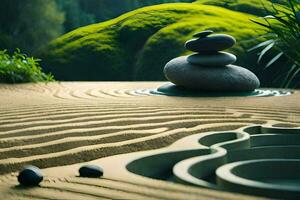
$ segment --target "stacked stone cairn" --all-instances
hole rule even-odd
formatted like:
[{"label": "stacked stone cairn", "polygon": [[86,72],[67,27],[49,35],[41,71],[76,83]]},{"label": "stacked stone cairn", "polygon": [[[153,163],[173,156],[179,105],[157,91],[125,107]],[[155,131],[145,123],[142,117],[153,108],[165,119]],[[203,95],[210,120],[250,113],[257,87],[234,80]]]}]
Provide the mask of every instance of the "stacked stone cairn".
[{"label": "stacked stone cairn", "polygon": [[250,71],[240,66],[232,65],[236,60],[236,56],[230,53],[224,52],[223,51],[235,45],[236,41],[232,36],[223,34],[213,34],[213,31],[207,30],[194,35],[195,38],[187,41],[185,45],[186,49],[197,53],[191,55],[178,57],[168,62],[164,69],[164,74],[168,80],[180,88],[203,91],[229,92],[244,91],[252,91],[258,88],[260,84],[259,79]]}]

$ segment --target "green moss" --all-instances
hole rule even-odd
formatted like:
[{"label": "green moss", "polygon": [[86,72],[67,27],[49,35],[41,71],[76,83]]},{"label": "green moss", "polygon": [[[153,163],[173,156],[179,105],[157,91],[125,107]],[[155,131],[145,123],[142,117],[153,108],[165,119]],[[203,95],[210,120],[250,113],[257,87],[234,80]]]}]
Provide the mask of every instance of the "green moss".
[{"label": "green moss", "polygon": [[232,10],[247,13],[256,15],[260,16],[264,16],[268,14],[270,14],[265,10],[273,10],[272,7],[272,3],[270,2],[279,3],[286,3],[286,0],[221,0],[223,1],[217,0],[197,0],[197,1],[193,3],[197,4],[210,5],[223,7]]},{"label": "green moss", "polygon": [[207,29],[211,29],[219,33],[225,33],[230,34],[236,37],[238,44],[231,51],[237,54],[240,64],[245,64],[249,67],[255,64],[255,60],[251,58],[251,63],[245,55],[245,50],[255,44],[249,40],[264,31],[248,20],[251,18],[257,18],[255,16],[238,12],[231,11],[220,7],[197,4],[178,3],[176,4],[166,4],[142,8],[105,22],[84,27],[68,33],[53,41],[47,46],[39,51],[38,56],[42,58],[46,70],[53,73],[57,79],[62,80],[164,80],[162,70],[166,62],[175,57],[188,53],[184,48],[183,44],[188,39],[192,37],[193,33]]}]

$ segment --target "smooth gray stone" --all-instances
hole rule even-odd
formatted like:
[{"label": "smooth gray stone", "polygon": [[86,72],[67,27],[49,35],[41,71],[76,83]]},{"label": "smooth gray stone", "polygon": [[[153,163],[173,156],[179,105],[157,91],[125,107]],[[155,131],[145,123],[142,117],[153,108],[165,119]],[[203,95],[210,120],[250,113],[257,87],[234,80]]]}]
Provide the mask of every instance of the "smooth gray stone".
[{"label": "smooth gray stone", "polygon": [[225,67],[215,67],[199,66],[191,64],[187,61],[187,56],[183,56],[174,59],[167,63],[164,69],[164,73],[167,79],[176,85],[179,86],[191,89],[199,90],[212,91],[252,91],[258,88],[260,84],[259,79],[250,71],[244,68],[238,66],[232,65],[228,65]]},{"label": "smooth gray stone", "polygon": [[18,181],[21,185],[28,186],[35,186],[39,185],[39,183],[43,180],[43,176],[40,169],[37,167],[29,165],[30,166],[25,166],[21,171],[18,176]]},{"label": "smooth gray stone", "polygon": [[236,42],[235,38],[229,35],[223,34],[214,34],[216,35],[211,35],[207,37],[201,38],[192,39],[186,42],[185,44],[185,48],[191,51],[198,52],[215,52],[222,51],[226,49],[231,48]]},{"label": "smooth gray stone", "polygon": [[95,178],[99,177],[103,175],[103,169],[100,167],[96,165],[86,165],[82,166],[79,170],[79,173],[81,177],[86,177]]},{"label": "smooth gray stone", "polygon": [[200,38],[204,38],[213,33],[213,31],[211,30],[204,30],[206,31],[199,32],[193,35],[193,37]]},{"label": "smooth gray stone", "polygon": [[194,54],[187,57],[187,61],[192,64],[198,65],[209,66],[225,66],[232,63],[236,62],[237,59],[236,56],[230,53],[224,52],[216,52],[218,53],[206,54]]}]

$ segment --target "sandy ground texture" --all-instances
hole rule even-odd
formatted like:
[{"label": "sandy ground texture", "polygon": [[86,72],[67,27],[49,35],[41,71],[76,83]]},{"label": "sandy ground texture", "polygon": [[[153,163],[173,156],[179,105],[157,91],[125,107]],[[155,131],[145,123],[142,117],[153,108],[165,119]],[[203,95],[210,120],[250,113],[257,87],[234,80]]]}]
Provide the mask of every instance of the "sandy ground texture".
[{"label": "sandy ground texture", "polygon": [[[147,89],[152,89],[161,86],[163,82],[80,82],[70,83],[62,82],[60,83],[8,85],[0,84],[0,189],[1,199],[132,199],[254,199],[258,198],[242,195],[216,191],[141,177],[128,176],[124,173],[116,171],[118,163],[113,161],[121,154],[157,149],[167,147],[179,139],[192,134],[213,131],[222,131],[233,130],[244,126],[256,124],[277,124],[277,126],[300,126],[300,94],[297,90],[293,95],[278,97],[201,97],[203,98],[156,96],[147,93]],[[39,187],[31,188],[23,188],[19,186],[16,177],[18,171],[26,164],[31,164],[40,167],[45,175],[44,180]],[[78,169],[83,163],[91,163],[104,164],[104,177],[99,179],[78,178]]]}]

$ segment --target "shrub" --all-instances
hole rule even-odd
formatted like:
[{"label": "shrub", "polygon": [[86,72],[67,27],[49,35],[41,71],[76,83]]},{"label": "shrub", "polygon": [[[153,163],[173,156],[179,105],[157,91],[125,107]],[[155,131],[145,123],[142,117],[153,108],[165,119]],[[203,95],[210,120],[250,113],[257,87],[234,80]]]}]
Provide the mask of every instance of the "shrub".
[{"label": "shrub", "polygon": [[39,60],[31,57],[27,57],[26,55],[21,53],[19,49],[18,49],[12,54],[14,55],[9,55],[6,50],[4,50],[0,51],[0,82],[9,83],[16,83],[33,82],[46,81],[50,81],[54,80],[52,75],[43,73],[39,64]]},{"label": "shrub", "polygon": [[[258,62],[261,62],[264,57],[269,57],[269,60],[266,62],[265,69],[273,67],[272,68],[274,74],[274,71],[280,71],[275,78],[280,81],[282,87],[295,87],[300,86],[300,84],[296,82],[295,78],[296,78],[300,71],[300,0],[287,0],[286,5],[274,5],[272,10],[268,12],[271,14],[266,16],[259,20],[255,20],[254,22],[259,25],[268,29],[268,33],[264,36],[269,39],[257,45],[249,50],[254,50],[259,48],[263,48],[258,59]],[[282,60],[286,60],[282,68],[280,65],[273,65],[277,62]],[[274,55],[270,58],[270,49],[274,51],[271,54]]]}]

